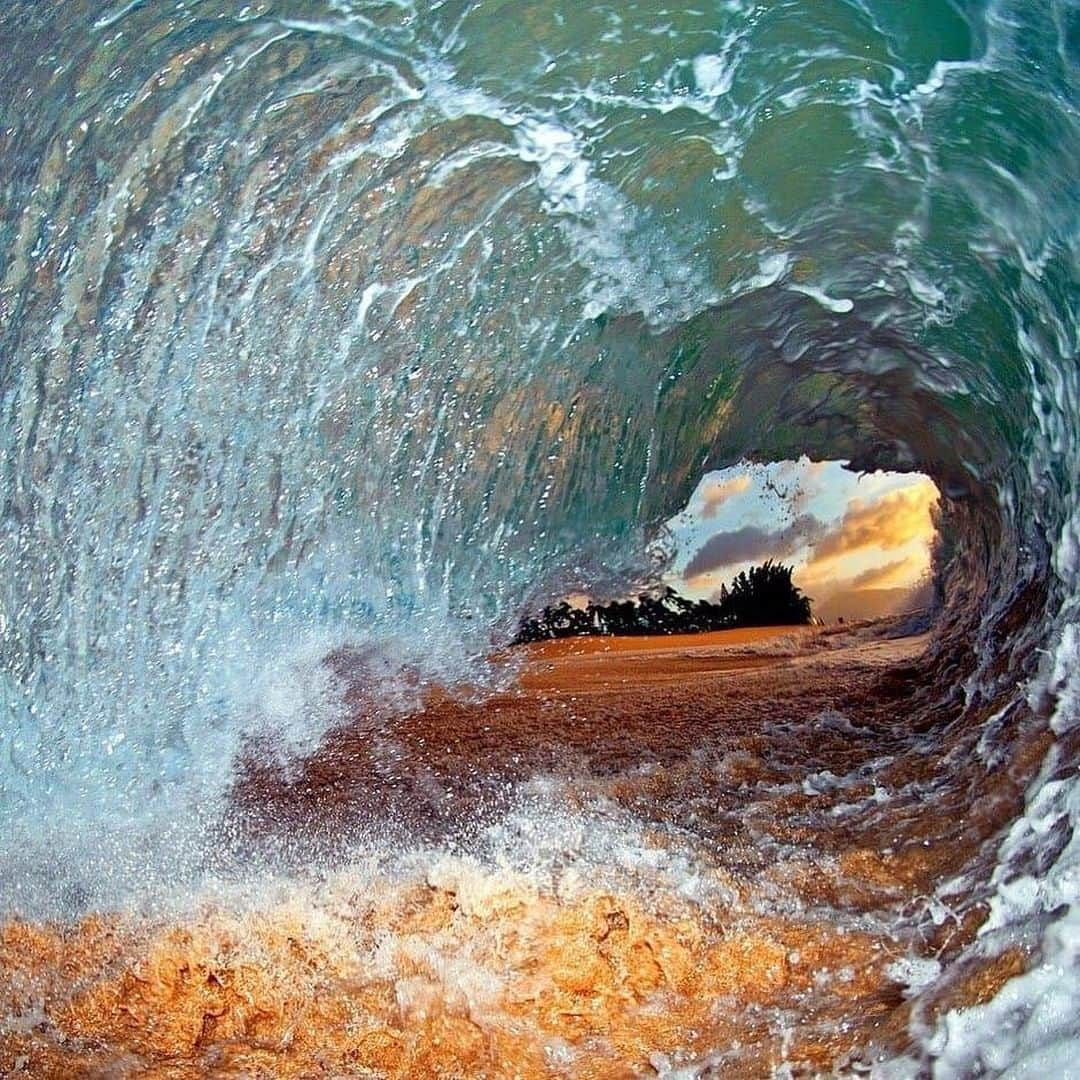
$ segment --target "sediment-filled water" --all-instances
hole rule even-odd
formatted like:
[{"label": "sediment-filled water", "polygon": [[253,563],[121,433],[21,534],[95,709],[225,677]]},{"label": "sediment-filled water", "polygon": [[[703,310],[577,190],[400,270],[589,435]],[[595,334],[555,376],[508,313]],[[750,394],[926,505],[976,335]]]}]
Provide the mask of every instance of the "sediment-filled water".
[{"label": "sediment-filled water", "polygon": [[[0,11],[0,859],[5,1069],[76,1076],[80,1054],[106,1075],[299,1075],[334,1039],[298,1041],[297,1029],[356,1033],[362,1015],[394,1019],[331,1066],[355,1074],[499,1075],[497,1060],[538,1075],[751,1075],[837,1068],[889,1076],[1054,1075],[1077,1053],[1077,719],[1080,712],[1080,382],[1076,324],[1079,11],[1073,2],[711,2],[706,4],[312,0],[14,3]],[[529,755],[559,728],[543,703],[494,723],[515,673],[490,658],[529,607],[583,587],[615,595],[664,569],[663,528],[708,468],[803,455],[928,474],[941,490],[940,608],[916,655],[855,641],[849,670],[802,642],[789,648],[812,695],[746,682],[745,693],[769,706],[732,735],[713,704],[684,687],[665,706],[674,741],[635,756],[609,746],[650,728],[631,698],[606,697],[592,747]],[[205,977],[187,1038],[140,1041],[110,1015],[182,1016],[175,971],[238,955]],[[871,1001],[903,1009],[865,1053],[849,1030]],[[591,706],[548,686],[570,732]],[[280,1002],[301,983],[327,1011],[291,1013]],[[290,812],[250,825],[301,778]],[[233,1064],[222,1049],[245,1041],[255,1056]],[[603,968],[559,963],[604,951]],[[364,783],[336,780],[365,758]],[[307,978],[333,971],[334,994]]]}]

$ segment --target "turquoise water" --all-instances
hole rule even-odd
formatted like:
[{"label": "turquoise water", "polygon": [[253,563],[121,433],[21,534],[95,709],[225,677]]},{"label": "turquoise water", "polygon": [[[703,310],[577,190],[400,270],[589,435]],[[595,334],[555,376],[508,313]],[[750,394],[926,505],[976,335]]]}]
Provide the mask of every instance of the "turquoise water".
[{"label": "turquoise water", "polygon": [[[956,549],[970,557],[941,626],[974,643],[969,695],[1008,641],[1023,685],[1063,736],[1077,717],[1080,422],[1076,316],[1079,11],[1072,2],[955,2],[599,3],[312,0],[13,3],[0,12],[0,416],[0,849],[8,866],[0,893],[9,908],[50,908],[78,865],[76,896],[107,903],[115,882],[183,862],[227,785],[244,736],[271,730],[287,755],[311,747],[337,715],[336,689],[317,661],[337,643],[370,642],[380,680],[409,662],[433,677],[485,677],[481,654],[506,636],[524,606],[584,585],[613,587],[658,571],[646,549],[708,468],[802,454],[930,474],[950,502]],[[1041,586],[1023,624],[994,635],[996,615],[1032,580]]]}]

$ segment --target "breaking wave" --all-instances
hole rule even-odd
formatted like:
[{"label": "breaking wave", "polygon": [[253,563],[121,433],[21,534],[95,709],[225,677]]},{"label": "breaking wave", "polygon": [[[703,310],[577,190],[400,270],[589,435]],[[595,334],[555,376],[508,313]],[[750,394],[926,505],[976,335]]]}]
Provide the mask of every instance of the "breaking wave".
[{"label": "breaking wave", "polygon": [[[615,969],[648,937],[656,987],[717,1001],[748,987],[693,979],[754,954],[761,986],[806,948],[772,926],[773,960],[753,944],[797,892],[739,877],[777,839],[766,822],[801,800],[825,799],[801,829],[862,828],[929,845],[918,917],[895,896],[818,898],[831,912],[852,910],[852,950],[872,952],[873,925],[958,927],[951,952],[895,959],[893,983],[907,987],[906,1039],[883,1044],[883,1075],[1047,1074],[1075,1054],[1080,936],[1076,719],[1080,716],[1080,385],[1075,308],[1078,14],[1072,2],[719,4],[702,11],[655,5],[329,0],[45,5],[17,0],[3,8],[0,332],[0,902],[11,917],[71,919],[93,912],[174,909],[215,895],[227,913],[200,924],[205,941],[242,937],[271,982],[289,979],[288,934],[223,926],[254,902],[307,926],[304,950],[367,949],[400,1015],[429,1017],[452,983],[500,1031],[497,1052],[565,1073],[586,1049],[576,1022],[515,1029],[517,1012],[445,965],[469,952],[447,920],[446,900],[534,928],[510,949],[528,971],[548,963],[537,925],[553,917],[570,938],[606,926]],[[489,658],[526,606],[583,586],[612,588],[656,573],[657,538],[707,468],[803,455],[928,474],[942,492],[941,608],[909,698],[873,681],[856,706],[770,720],[775,746],[798,745],[807,727],[871,748],[856,762],[796,760],[773,776],[746,746],[698,759],[661,785],[630,769],[614,789],[552,761],[515,773],[451,848],[398,813],[392,838],[356,813],[347,856],[327,841],[300,857],[286,838],[254,844],[234,806],[243,762],[293,775],[364,702],[363,742],[388,788],[408,774],[418,806],[435,773],[412,765],[395,728],[437,686],[466,686],[472,722],[513,676]],[[654,1070],[788,1067],[730,1047],[678,1041],[645,1024],[656,1053],[611,1032],[608,1060],[651,1059]],[[405,925],[442,943],[399,969],[365,927]],[[743,938],[687,937],[686,904],[739,908]],[[395,863],[379,914],[328,908],[383,873],[362,859]],[[701,865],[750,800],[755,826],[719,871]],[[991,971],[990,990],[948,1007],[959,973]],[[566,883],[609,866],[615,906]],[[7,1035],[33,1028],[30,997],[8,1002]],[[645,833],[660,819],[672,831],[658,855]],[[496,970],[494,929],[473,958]],[[402,899],[407,884],[435,891],[424,902]],[[836,892],[856,868],[831,863]],[[281,874],[298,890],[281,914]]]}]

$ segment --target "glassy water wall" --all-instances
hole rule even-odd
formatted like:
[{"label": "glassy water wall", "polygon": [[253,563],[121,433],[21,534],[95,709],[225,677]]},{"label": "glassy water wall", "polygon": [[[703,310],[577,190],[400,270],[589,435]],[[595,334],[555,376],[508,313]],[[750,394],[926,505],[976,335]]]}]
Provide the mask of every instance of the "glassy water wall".
[{"label": "glassy water wall", "polygon": [[322,659],[344,646],[362,650],[369,693],[408,710],[418,682],[498,684],[485,658],[529,605],[585,587],[611,589],[661,573],[648,548],[703,474],[745,460],[825,459],[928,475],[940,494],[941,531],[950,541],[931,681],[994,744],[1022,709],[1051,736],[1026,806],[979,879],[1000,927],[1019,926],[1072,979],[1071,881],[1078,599],[1076,286],[1077,18],[1073,4],[876,2],[671,5],[324,0],[14,3],[0,14],[6,62],[0,77],[0,440],[0,897],[7,912],[66,915],[199,888],[208,875],[246,872],[221,838],[238,763],[254,740],[277,760],[304,758],[349,712],[348,693]]}]

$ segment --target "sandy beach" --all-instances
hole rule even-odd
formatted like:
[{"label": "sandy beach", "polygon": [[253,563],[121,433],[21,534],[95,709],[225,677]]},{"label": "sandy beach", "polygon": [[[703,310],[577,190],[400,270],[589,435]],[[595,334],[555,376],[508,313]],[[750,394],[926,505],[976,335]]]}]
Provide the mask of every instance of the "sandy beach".
[{"label": "sandy beach", "polygon": [[[808,628],[771,627],[691,635],[562,639],[511,650],[495,657],[496,663],[513,666],[513,681],[503,693],[479,694],[467,687],[423,689],[418,709],[385,719],[384,706],[369,695],[365,666],[344,653],[331,661],[348,684],[353,720],[329,735],[318,752],[286,774],[253,754],[235,795],[258,831],[338,833],[351,815],[409,821],[412,828],[433,839],[496,808],[507,784],[558,771],[600,779],[643,769],[676,767],[703,750],[713,757],[741,754],[743,772],[753,757],[764,777],[807,768],[802,745],[788,745],[790,730],[829,710],[858,708],[863,723],[888,712],[891,698],[880,699],[877,685],[887,671],[900,679],[926,646],[925,636],[863,640],[856,632],[830,633]],[[821,768],[847,772],[869,748],[866,741],[820,734]]]},{"label": "sandy beach", "polygon": [[[279,881],[260,900],[230,907],[217,899],[168,920],[101,915],[66,926],[11,922],[0,929],[0,1074],[40,1077],[623,1077],[660,1075],[681,1061],[713,1076],[764,1077],[785,1062],[797,1077],[904,1049],[909,1040],[908,988],[957,954],[986,914],[976,899],[942,919],[920,909],[929,890],[1017,808],[1023,769],[1001,777],[994,797],[971,808],[963,785],[937,783],[936,761],[917,753],[896,726],[900,700],[916,718],[923,638],[784,628],[669,638],[567,640],[531,646],[500,657],[516,671],[506,690],[491,697],[427,688],[421,709],[379,724],[360,682],[351,690],[354,714],[309,760],[283,768],[249,761],[233,795],[248,837],[283,838],[305,850],[337,840],[342,859],[321,877]],[[986,998],[1026,961],[1017,951],[957,973],[927,1012]],[[468,840],[486,830],[516,831],[507,850],[528,850],[529,828],[547,844],[537,869],[472,854]],[[352,854],[366,839],[382,843],[380,859]],[[349,657],[331,661],[347,675]]]}]

